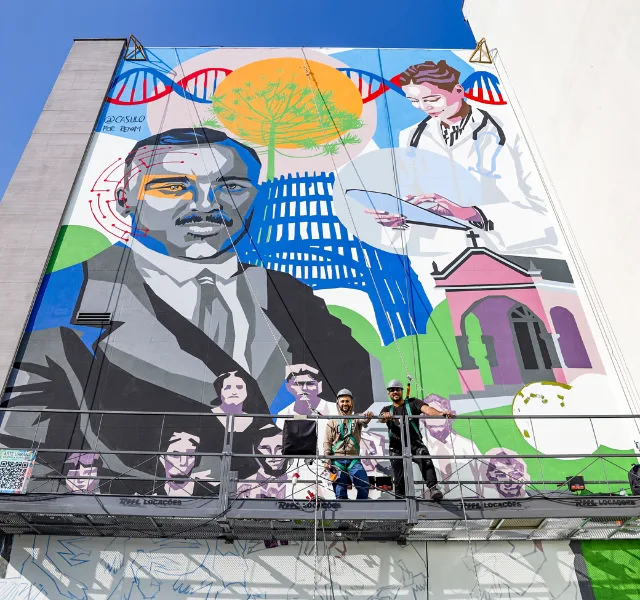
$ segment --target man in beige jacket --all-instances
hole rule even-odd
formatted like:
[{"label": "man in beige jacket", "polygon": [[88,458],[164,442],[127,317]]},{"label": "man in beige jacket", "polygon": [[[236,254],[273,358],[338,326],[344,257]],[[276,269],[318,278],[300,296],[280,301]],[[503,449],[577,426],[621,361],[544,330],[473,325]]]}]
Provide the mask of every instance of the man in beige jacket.
[{"label": "man in beige jacket", "polygon": [[[351,480],[357,491],[357,499],[367,499],[369,494],[369,484],[368,477],[360,459],[356,458],[360,453],[362,428],[367,427],[374,414],[369,411],[359,419],[332,419],[328,421],[325,431],[323,454],[337,457],[326,461],[325,465],[327,469],[334,472],[337,476],[333,482],[334,491],[337,499],[347,499],[347,488]],[[347,389],[343,389],[338,392],[336,404],[339,414],[348,416],[353,414],[354,403],[352,393]]]}]

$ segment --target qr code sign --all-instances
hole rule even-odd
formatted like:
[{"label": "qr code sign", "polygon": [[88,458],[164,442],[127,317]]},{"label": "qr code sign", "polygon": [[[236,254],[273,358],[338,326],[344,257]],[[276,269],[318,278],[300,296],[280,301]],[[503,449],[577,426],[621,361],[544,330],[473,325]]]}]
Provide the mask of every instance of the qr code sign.
[{"label": "qr code sign", "polygon": [[0,493],[9,494],[24,494],[32,472],[36,454],[33,450],[1,449],[0,452]]}]

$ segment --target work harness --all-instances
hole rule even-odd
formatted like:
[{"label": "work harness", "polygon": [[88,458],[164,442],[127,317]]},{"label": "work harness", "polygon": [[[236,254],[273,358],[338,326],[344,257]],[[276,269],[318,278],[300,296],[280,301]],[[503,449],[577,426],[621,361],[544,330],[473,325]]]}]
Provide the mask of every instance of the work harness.
[{"label": "work harness", "polygon": [[[423,438],[422,437],[417,419],[410,419],[410,424],[419,438]],[[410,399],[406,397],[404,404],[408,416],[413,416],[410,404]],[[389,412],[393,414],[394,404],[384,407],[383,412]],[[396,435],[391,433],[392,421],[386,424],[390,432],[390,435]],[[400,431],[401,424],[397,426]],[[411,440],[409,440],[409,445],[411,445]],[[401,434],[397,437],[401,438]]]},{"label": "work harness", "polygon": [[[349,419],[346,429],[343,421],[341,421],[338,428],[339,436],[337,440],[332,447],[332,454],[336,451],[340,444],[345,443],[348,438],[353,442],[357,454],[360,455],[360,446],[353,432],[355,419]],[[330,460],[338,469],[347,473],[360,460],[357,458],[352,459],[346,467],[342,464],[337,462],[339,460],[346,460],[346,454],[344,459],[339,459],[335,458]]]}]

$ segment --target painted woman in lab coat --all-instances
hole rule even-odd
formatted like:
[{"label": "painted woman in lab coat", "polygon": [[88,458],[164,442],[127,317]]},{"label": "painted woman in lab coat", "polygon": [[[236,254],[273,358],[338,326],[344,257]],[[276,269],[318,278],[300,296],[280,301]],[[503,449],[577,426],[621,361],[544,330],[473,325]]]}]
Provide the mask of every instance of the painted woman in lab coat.
[{"label": "painted woman in lab coat", "polygon": [[[449,159],[452,165],[452,177],[455,177],[454,163],[469,172],[479,184],[480,194],[474,206],[462,206],[428,189],[414,195],[406,196],[405,200],[417,205],[427,202],[436,204],[428,209],[439,214],[465,220],[483,232],[485,245],[504,254],[558,258],[557,237],[548,216],[542,197],[541,183],[522,135],[507,130],[500,120],[485,110],[471,105],[465,100],[464,91],[459,82],[459,72],[442,60],[436,63],[429,61],[411,66],[399,75],[398,81],[410,102],[427,114],[422,121],[400,132],[399,147],[421,149]],[[374,218],[382,225],[395,228],[408,228],[403,217],[378,211]]]}]

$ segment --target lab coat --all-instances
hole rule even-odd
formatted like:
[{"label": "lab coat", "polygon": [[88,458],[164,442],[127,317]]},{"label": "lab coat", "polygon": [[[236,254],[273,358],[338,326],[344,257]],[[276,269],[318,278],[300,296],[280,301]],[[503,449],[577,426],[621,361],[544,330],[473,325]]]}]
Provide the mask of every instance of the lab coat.
[{"label": "lab coat", "polygon": [[[461,189],[457,198],[446,198],[463,206],[476,206],[493,225],[493,231],[481,231],[482,245],[502,254],[552,258],[561,258],[557,236],[549,216],[543,186],[523,137],[519,131],[512,131],[505,127],[498,118],[483,109],[471,106],[471,115],[459,137],[451,147],[442,137],[440,120],[429,118],[400,132],[399,143],[401,148],[417,148],[447,158],[451,165],[451,175],[454,179],[461,168],[471,173],[479,185],[473,189],[473,197],[465,197],[465,190]],[[432,257],[445,256],[452,259],[463,250],[467,243],[460,231],[411,225],[405,233],[405,242],[411,246],[408,253]],[[438,192],[426,189],[422,193]]]}]

